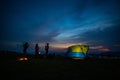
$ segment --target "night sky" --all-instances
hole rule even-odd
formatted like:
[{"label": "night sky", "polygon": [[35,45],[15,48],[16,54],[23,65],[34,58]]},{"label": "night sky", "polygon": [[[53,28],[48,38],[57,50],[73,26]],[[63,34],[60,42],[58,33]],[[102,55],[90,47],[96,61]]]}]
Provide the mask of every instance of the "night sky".
[{"label": "night sky", "polygon": [[44,50],[44,47],[45,43],[49,42],[50,44],[50,50],[53,51],[65,51],[64,47],[65,48],[74,44],[86,44],[90,46],[90,50],[93,51],[120,51],[120,36],[119,38],[120,30],[120,1],[118,0],[4,0],[0,2],[0,8],[1,6],[0,13],[0,50],[10,50],[21,51],[22,49],[22,44],[27,41],[30,44],[29,51],[34,51],[34,47],[37,42],[40,46],[40,50]]}]

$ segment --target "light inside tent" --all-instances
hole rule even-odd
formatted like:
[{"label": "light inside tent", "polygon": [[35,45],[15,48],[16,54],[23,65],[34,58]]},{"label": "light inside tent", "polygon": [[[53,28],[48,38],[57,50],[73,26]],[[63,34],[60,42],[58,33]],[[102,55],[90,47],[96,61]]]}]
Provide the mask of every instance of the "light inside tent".
[{"label": "light inside tent", "polygon": [[73,59],[84,59],[86,56],[87,51],[88,53],[89,47],[90,46],[84,45],[75,45],[68,47],[67,57],[69,57]]}]

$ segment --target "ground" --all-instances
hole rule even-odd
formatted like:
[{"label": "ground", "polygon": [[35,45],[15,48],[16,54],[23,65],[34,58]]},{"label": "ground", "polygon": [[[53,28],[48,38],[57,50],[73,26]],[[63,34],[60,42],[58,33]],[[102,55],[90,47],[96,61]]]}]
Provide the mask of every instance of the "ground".
[{"label": "ground", "polygon": [[6,79],[9,80],[9,79],[16,80],[35,79],[34,80],[54,80],[106,80],[104,79],[111,80],[115,80],[116,78],[120,79],[119,77],[120,69],[120,60],[118,59],[90,59],[80,60],[64,59],[64,58],[60,56],[56,56],[53,58],[47,59],[45,58],[41,59],[37,58],[37,59],[32,56],[28,56],[29,60],[27,61],[18,61],[18,58],[23,56],[18,54],[10,55],[12,54],[7,54],[5,55],[0,55],[0,64],[1,62],[0,69],[1,76],[0,78],[4,80]]}]

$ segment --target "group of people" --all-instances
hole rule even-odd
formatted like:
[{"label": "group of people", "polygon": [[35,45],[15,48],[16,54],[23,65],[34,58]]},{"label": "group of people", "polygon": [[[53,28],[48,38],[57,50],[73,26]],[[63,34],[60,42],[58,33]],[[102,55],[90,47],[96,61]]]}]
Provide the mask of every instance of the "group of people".
[{"label": "group of people", "polygon": [[[27,50],[29,46],[28,42],[25,42],[23,45],[23,52],[25,56],[27,54]],[[39,54],[39,45],[37,43],[35,46],[35,56],[37,57]],[[49,43],[46,43],[45,48],[45,52],[46,50],[45,54],[48,55],[49,45]]]}]

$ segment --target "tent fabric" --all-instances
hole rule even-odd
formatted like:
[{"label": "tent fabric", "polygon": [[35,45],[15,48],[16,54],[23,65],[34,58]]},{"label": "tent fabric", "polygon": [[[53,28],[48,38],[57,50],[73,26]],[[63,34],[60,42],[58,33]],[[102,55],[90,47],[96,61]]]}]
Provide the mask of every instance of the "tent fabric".
[{"label": "tent fabric", "polygon": [[75,45],[68,47],[67,57],[76,58],[85,58],[86,56],[87,51],[88,53],[89,46],[85,45]]}]

